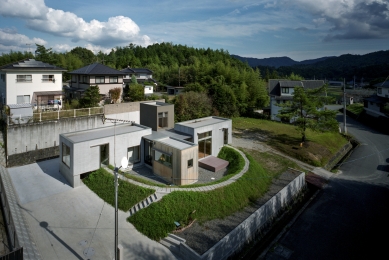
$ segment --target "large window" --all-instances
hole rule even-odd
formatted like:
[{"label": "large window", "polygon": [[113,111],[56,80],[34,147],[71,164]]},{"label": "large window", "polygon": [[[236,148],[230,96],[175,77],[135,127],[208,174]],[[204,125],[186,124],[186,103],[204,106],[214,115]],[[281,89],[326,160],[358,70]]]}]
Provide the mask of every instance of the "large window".
[{"label": "large window", "polygon": [[382,88],[378,88],[377,90],[378,94],[382,94]]},{"label": "large window", "polygon": [[70,168],[70,147],[68,146],[64,143],[62,143],[62,162],[67,166]]},{"label": "large window", "polygon": [[118,77],[116,76],[110,76],[109,78],[109,82],[112,83],[118,83]]},{"label": "large window", "polygon": [[160,112],[162,113],[158,113],[158,127],[163,128],[168,127],[168,112]]},{"label": "large window", "polygon": [[17,75],[16,81],[19,82],[32,82],[32,75]]},{"label": "large window", "polygon": [[55,82],[54,75],[42,75],[42,82]]},{"label": "large window", "polygon": [[154,151],[154,155],[155,161],[156,161],[166,166],[171,167],[172,167],[172,159],[171,155],[169,155],[165,153],[161,152],[157,150]]},{"label": "large window", "polygon": [[199,158],[203,158],[212,154],[212,131],[207,131],[209,132],[199,133],[198,136],[198,144]]},{"label": "large window", "polygon": [[95,78],[95,82],[98,83],[105,83],[105,77],[103,76],[96,76]]},{"label": "large window", "polygon": [[21,104],[30,103],[30,95],[18,95],[17,98],[17,104]]},{"label": "large window", "polygon": [[288,94],[289,92],[289,88],[283,87],[281,89],[282,93]]},{"label": "large window", "polygon": [[135,146],[133,147],[129,147],[127,152],[128,156],[128,163],[131,164],[135,164],[140,162],[140,146]]}]

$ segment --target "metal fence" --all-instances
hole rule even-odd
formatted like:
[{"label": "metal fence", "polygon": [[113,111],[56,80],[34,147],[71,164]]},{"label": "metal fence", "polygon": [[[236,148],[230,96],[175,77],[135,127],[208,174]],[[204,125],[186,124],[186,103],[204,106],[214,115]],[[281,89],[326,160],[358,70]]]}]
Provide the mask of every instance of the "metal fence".
[{"label": "metal fence", "polygon": [[19,248],[7,254],[0,257],[0,260],[22,260],[24,259],[23,252],[23,247],[22,247],[20,248]]},{"label": "metal fence", "polygon": [[104,113],[104,107],[91,107],[93,108],[88,108],[68,110],[49,111],[41,112],[34,112],[32,117],[30,116],[25,116],[12,114],[10,116],[3,113],[1,114],[1,118],[9,125],[23,124],[54,120],[59,120],[63,118],[71,118],[87,116],[102,114]]}]

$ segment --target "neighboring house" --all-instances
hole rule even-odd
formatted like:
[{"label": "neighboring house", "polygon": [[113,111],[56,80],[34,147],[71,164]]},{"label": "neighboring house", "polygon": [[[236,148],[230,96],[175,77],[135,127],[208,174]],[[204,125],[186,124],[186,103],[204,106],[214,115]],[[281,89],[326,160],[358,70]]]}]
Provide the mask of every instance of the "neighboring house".
[{"label": "neighboring house", "polygon": [[130,68],[128,67],[120,71],[126,74],[125,75],[123,78],[123,82],[126,83],[131,83],[132,77],[134,75],[139,83],[141,83],[145,81],[151,81],[155,82],[153,78],[152,77],[153,72],[151,70],[144,68]]},{"label": "neighboring house", "polygon": [[[217,156],[223,145],[232,143],[232,123],[230,119],[215,117],[208,117],[175,124],[174,128],[169,129],[174,123],[174,105],[156,101],[140,103],[140,124],[128,123],[77,132],[60,134],[60,171],[73,187],[80,186],[80,178],[83,174],[96,170],[105,165],[120,165],[123,157],[128,160],[130,170],[134,167],[143,166],[150,168],[154,174],[170,183],[177,185],[183,185],[197,182],[198,176],[199,159],[207,157],[207,159]],[[205,164],[204,160],[200,160]]]},{"label": "neighboring house", "polygon": [[183,92],[184,92],[184,87],[178,87],[168,86],[166,87],[167,91],[167,94],[170,95],[177,95]]},{"label": "neighboring house", "polygon": [[66,90],[69,94],[70,99],[71,98],[75,97],[76,93],[81,93],[91,86],[94,85],[98,85],[101,95],[109,96],[109,90],[115,88],[123,89],[123,78],[125,75],[125,73],[102,64],[98,63],[94,63],[70,72],[69,73],[71,76],[70,88]]},{"label": "neighboring house", "polygon": [[62,108],[62,73],[67,70],[56,66],[32,59],[27,59],[22,61],[17,62],[0,67],[0,101],[3,105],[18,104],[31,104],[32,107],[37,108]]},{"label": "neighboring house", "polygon": [[270,79],[268,84],[269,88],[270,104],[270,116],[271,120],[280,121],[282,120],[277,117],[278,114],[282,108],[278,104],[284,103],[293,99],[294,87],[298,86],[304,88],[313,89],[322,87],[324,84],[324,80],[308,80],[296,81],[280,79]]},{"label": "neighboring house", "polygon": [[384,112],[384,106],[389,103],[389,81],[384,81],[386,82],[382,82],[375,85],[373,86],[377,87],[377,92],[376,94],[371,96],[364,99],[364,108],[367,114],[368,114],[375,117],[383,116],[384,117],[389,117]]}]

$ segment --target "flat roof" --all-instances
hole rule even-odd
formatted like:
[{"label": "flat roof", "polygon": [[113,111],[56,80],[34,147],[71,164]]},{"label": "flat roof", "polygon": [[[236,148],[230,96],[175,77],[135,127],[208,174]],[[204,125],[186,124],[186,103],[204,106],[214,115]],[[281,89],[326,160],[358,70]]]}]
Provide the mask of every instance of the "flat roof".
[{"label": "flat roof", "polygon": [[167,136],[182,140],[188,139],[192,138],[192,136],[188,134],[183,133],[176,131],[173,129],[166,129],[157,131]]},{"label": "flat roof", "polygon": [[177,139],[173,137],[165,135],[165,132],[160,132],[152,131],[154,132],[150,135],[143,136],[143,138],[148,139],[146,140],[154,141],[168,145],[174,148],[180,149],[180,150],[192,147],[196,145],[196,144],[183,140]]},{"label": "flat roof", "polygon": [[173,104],[167,103],[156,101],[152,102],[144,102],[140,103],[143,104],[155,106],[173,106]]},{"label": "flat roof", "polygon": [[75,132],[63,134],[62,135],[69,140],[74,143],[78,143],[92,140],[104,138],[109,137],[116,135],[116,136],[135,132],[145,130],[150,128],[138,125],[126,124],[119,124],[121,125],[103,127],[94,129]]},{"label": "flat roof", "polygon": [[223,122],[229,121],[230,119],[218,117],[204,117],[206,118],[201,118],[199,119],[176,123],[176,125],[181,125],[192,128],[197,128],[209,125],[217,124]]}]

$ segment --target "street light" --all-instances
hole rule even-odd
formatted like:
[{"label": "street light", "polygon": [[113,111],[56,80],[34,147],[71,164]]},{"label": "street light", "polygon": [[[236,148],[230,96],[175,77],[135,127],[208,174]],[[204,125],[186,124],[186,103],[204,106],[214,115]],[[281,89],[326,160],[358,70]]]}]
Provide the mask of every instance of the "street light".
[{"label": "street light", "polygon": [[120,167],[116,167],[114,168],[115,182],[115,250],[114,252],[115,256],[115,260],[117,260],[119,259],[118,254],[118,172],[120,168],[127,168],[128,166],[128,161],[126,157],[123,157],[121,161],[121,165]]}]

